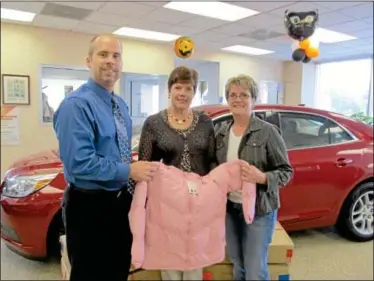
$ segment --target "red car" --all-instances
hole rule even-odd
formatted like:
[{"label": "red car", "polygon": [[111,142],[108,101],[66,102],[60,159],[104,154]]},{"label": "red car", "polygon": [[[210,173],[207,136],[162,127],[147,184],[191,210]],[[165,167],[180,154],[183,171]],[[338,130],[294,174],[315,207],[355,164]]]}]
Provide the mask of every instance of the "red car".
[{"label": "red car", "polygon": [[[291,182],[281,190],[281,206],[278,219],[288,231],[330,226],[335,225],[344,236],[354,241],[367,241],[373,239],[373,192],[374,187],[373,168],[373,127],[335,113],[299,106],[269,105],[258,105],[255,109],[255,115],[279,128],[287,146],[290,160],[294,170],[294,176]],[[66,185],[62,171],[62,166],[57,150],[51,150],[23,159],[15,163],[6,174],[1,185],[1,236],[10,248],[25,256],[32,258],[41,258],[46,257],[58,250],[58,239],[63,230],[60,204]],[[213,118],[216,129],[232,119],[227,107],[223,105],[199,107]],[[137,152],[137,145],[134,144],[134,156]]]}]

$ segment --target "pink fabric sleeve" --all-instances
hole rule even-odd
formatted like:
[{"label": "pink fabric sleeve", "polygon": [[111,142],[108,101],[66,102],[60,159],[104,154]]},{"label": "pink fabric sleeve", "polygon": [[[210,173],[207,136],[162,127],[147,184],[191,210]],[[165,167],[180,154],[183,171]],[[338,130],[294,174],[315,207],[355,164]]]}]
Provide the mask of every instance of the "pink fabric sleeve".
[{"label": "pink fabric sleeve", "polygon": [[145,250],[145,233],[146,215],[146,211],[145,207],[147,196],[147,182],[143,181],[145,182],[140,182],[136,185],[134,195],[129,214],[129,220],[130,226],[133,236],[133,241],[131,253],[132,255],[132,265],[136,268],[141,268],[144,260]]},{"label": "pink fabric sleeve", "polygon": [[228,162],[228,170],[230,178],[229,182],[229,192],[236,191],[242,189],[242,205],[245,222],[250,225],[253,222],[255,214],[256,196],[256,184],[242,181],[241,176],[241,167],[242,160],[237,160],[239,161]]}]

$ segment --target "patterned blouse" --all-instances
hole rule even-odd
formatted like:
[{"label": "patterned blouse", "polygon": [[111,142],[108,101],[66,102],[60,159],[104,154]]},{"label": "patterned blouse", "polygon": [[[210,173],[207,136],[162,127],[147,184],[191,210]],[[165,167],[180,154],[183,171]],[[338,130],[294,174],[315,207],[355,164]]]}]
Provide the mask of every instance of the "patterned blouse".
[{"label": "patterned blouse", "polygon": [[147,118],[143,126],[139,146],[139,160],[148,161],[162,161],[167,165],[172,165],[186,172],[193,172],[203,176],[210,172],[211,169],[215,167],[216,163],[215,154],[215,137],[213,123],[210,117],[204,113],[199,111],[193,111],[193,119],[189,128],[185,129],[176,129],[171,126],[168,120],[167,110],[164,110]]}]

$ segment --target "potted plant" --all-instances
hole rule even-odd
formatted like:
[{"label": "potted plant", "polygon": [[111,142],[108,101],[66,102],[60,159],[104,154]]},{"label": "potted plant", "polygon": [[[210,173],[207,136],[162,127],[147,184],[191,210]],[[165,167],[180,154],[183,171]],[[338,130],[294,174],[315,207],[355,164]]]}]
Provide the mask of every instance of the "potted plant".
[{"label": "potted plant", "polygon": [[351,118],[358,120],[362,122],[370,125],[374,125],[374,122],[373,117],[369,116],[367,116],[364,112],[360,111],[362,112],[358,112],[352,115],[351,114]]}]

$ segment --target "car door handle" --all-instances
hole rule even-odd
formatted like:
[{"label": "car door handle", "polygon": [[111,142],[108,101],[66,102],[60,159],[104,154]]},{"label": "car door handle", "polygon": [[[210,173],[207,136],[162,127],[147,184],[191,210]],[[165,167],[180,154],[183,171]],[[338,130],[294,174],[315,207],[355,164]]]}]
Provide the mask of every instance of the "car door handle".
[{"label": "car door handle", "polygon": [[340,158],[338,159],[337,159],[336,163],[335,163],[337,167],[343,167],[347,165],[348,164],[354,163],[353,162],[353,160],[352,159]]}]

